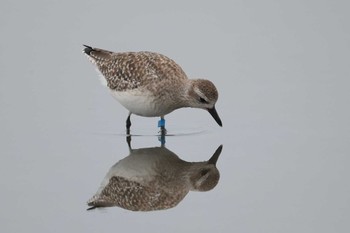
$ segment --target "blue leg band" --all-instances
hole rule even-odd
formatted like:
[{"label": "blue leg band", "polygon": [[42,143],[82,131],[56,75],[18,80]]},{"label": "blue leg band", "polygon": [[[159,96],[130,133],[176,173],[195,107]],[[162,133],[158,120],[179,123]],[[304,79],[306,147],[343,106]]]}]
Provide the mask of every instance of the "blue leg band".
[{"label": "blue leg band", "polygon": [[165,127],[165,119],[160,119],[158,122],[158,127]]}]

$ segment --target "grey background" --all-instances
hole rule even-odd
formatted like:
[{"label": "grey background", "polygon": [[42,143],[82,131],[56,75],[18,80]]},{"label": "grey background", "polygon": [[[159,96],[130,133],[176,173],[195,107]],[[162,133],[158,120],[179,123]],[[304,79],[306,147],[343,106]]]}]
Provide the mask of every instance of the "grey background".
[{"label": "grey background", "polygon": [[[175,1],[171,2],[159,1],[6,1],[1,2],[0,15],[0,142],[0,177],[1,193],[0,224],[2,232],[105,232],[109,231],[150,232],[349,232],[350,197],[349,192],[350,115],[349,106],[349,54],[350,28],[349,5],[348,1]],[[94,194],[108,169],[116,162],[129,153],[123,136],[127,112],[100,84],[94,69],[81,52],[83,43],[115,51],[129,51],[148,50],[163,53],[178,62],[189,76],[207,78],[215,83],[220,93],[217,109],[223,121],[224,128],[219,128],[209,114],[201,110],[181,109],[167,116],[168,131],[186,136],[167,137],[167,147],[186,161],[201,161],[209,158],[219,144],[223,144],[224,148],[218,166],[221,173],[221,180],[215,189],[206,193],[191,192],[178,206],[171,210],[146,213],[131,212],[118,208],[86,212],[86,201]],[[151,135],[157,133],[156,118],[133,117],[133,133]],[[159,142],[155,136],[133,137],[134,148],[157,146]]]}]

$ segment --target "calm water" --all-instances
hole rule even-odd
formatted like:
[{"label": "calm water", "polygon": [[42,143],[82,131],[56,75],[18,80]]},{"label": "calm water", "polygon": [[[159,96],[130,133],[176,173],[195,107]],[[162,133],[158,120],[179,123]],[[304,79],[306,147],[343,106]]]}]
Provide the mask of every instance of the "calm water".
[{"label": "calm water", "polygon": [[[2,206],[0,213],[0,224],[3,232],[106,232],[111,231],[152,232],[349,232],[350,203],[349,192],[350,113],[349,106],[349,23],[348,4],[331,1],[316,2],[294,1],[288,4],[272,1],[238,2],[219,4],[178,2],[170,4],[152,2],[128,3],[71,3],[31,1],[27,2],[5,2],[0,9],[0,25],[2,33],[0,47],[0,142],[0,177]],[[136,212],[117,207],[87,211],[87,201],[95,194],[108,171],[116,163],[130,154],[124,133],[127,110],[117,103],[101,85],[92,66],[81,52],[83,43],[112,50],[149,50],[164,53],[179,63],[190,77],[202,77],[212,80],[216,85],[220,94],[216,108],[223,122],[221,129],[206,111],[193,109],[181,109],[167,116],[167,129],[172,136],[166,137],[166,148],[184,161],[195,162],[208,160],[219,146],[224,146],[217,164],[221,180],[208,192],[190,192],[172,209],[147,212]],[[157,119],[132,116],[132,134],[132,145],[134,149],[159,147]]]}]

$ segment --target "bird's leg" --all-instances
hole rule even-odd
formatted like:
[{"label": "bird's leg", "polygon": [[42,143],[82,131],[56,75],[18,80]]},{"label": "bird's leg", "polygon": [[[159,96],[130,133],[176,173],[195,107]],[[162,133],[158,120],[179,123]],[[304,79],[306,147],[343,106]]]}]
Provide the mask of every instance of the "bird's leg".
[{"label": "bird's leg", "polygon": [[164,146],[165,144],[165,136],[167,132],[165,128],[165,121],[164,116],[161,116],[161,118],[158,123],[158,127],[160,127],[160,136],[158,138],[161,143],[161,146]]},{"label": "bird's leg", "polygon": [[130,131],[131,123],[130,119],[131,113],[129,113],[129,114],[126,121],[126,139],[129,149],[130,151],[131,149],[131,136]]},{"label": "bird's leg", "polygon": [[129,113],[129,114],[126,121],[126,134],[129,135],[130,135],[130,131],[131,123],[130,119],[131,113]]},{"label": "bird's leg", "polygon": [[158,127],[160,127],[160,131],[161,135],[166,135],[167,132],[165,128],[165,121],[164,116],[161,116],[161,118],[158,122]]}]

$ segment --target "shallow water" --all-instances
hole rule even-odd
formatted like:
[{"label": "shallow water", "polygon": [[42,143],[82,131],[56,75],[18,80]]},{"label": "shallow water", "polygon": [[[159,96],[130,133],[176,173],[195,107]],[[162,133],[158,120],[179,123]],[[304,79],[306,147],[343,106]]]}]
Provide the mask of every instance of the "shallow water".
[{"label": "shallow water", "polygon": [[[0,61],[0,136],[1,146],[0,169],[1,199],[0,224],[3,232],[104,232],[112,231],[177,232],[349,232],[350,200],[349,195],[350,129],[348,53],[350,55],[348,3],[295,1],[288,3],[236,1],[224,4],[178,2],[164,5],[153,2],[127,3],[54,3],[34,1],[20,3],[11,1],[1,5],[0,24],[2,31]],[[130,154],[124,133],[127,113],[100,84],[94,69],[81,52],[83,43],[118,51],[150,50],[164,53],[179,63],[190,77],[203,77],[213,81],[220,93],[216,108],[224,125],[220,128],[206,111],[194,109],[180,109],[166,116],[168,134],[165,146],[182,160],[196,162],[208,160],[219,146],[224,145],[217,165],[221,177],[216,187],[207,192],[190,192],[175,207],[165,210],[145,212],[130,211],[119,207],[111,207],[87,211],[87,202],[95,193],[111,166]],[[132,149],[159,147],[157,119],[132,116]]]}]

